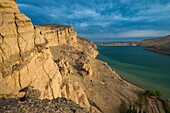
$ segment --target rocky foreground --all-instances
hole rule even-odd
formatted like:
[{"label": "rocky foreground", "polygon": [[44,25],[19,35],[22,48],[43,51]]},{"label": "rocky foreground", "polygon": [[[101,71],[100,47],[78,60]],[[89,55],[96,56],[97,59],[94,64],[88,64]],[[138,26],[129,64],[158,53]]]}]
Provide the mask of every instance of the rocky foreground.
[{"label": "rocky foreground", "polygon": [[170,35],[168,36],[167,36],[159,38],[148,39],[137,43],[137,45],[142,46],[147,50],[152,50],[150,51],[158,52],[164,54],[170,55]]},{"label": "rocky foreground", "polygon": [[29,88],[28,90],[27,88],[26,94],[24,98],[17,99],[11,98],[6,99],[2,98],[0,100],[0,113],[87,113],[86,109],[81,107],[74,102],[70,100],[68,100],[64,98],[56,98],[51,100],[47,99],[43,99],[43,100],[38,99],[41,94],[42,93],[37,90],[35,90],[31,88]]},{"label": "rocky foreground", "polygon": [[50,99],[38,100],[32,100],[24,101],[20,101],[16,99],[0,99],[0,107],[1,105],[0,113],[88,113],[85,109],[81,107],[74,102],[70,100],[66,100],[65,98],[55,98],[57,99],[48,100]]},{"label": "rocky foreground", "polygon": [[[43,109],[50,108],[43,112],[48,112],[57,106],[57,110],[61,107],[67,106],[63,113],[68,107],[68,112],[72,112],[72,108],[71,108],[68,100],[73,101],[81,107],[77,107],[75,104],[76,112],[81,112],[82,107],[88,111],[86,112],[97,113],[103,112],[106,113],[116,113],[125,112],[132,110],[139,112],[147,111],[149,113],[165,113],[165,107],[162,101],[156,98],[152,98],[148,97],[143,100],[140,96],[145,92],[141,89],[131,84],[124,80],[104,62],[96,59],[98,55],[97,47],[92,42],[80,37],[77,37],[75,30],[71,26],[55,25],[34,26],[29,18],[27,17],[18,10],[15,0],[1,0],[0,3],[0,92],[1,104],[0,109],[4,112],[8,112],[8,110],[17,110],[17,112],[23,112],[18,110],[23,108],[19,106],[24,106],[28,109],[32,108],[41,111],[40,106],[43,106]],[[30,88],[37,92],[39,92],[37,98],[31,99],[26,99]],[[63,106],[63,103],[58,102],[58,97],[67,99]],[[8,101],[12,99],[16,100],[16,99],[21,101]],[[47,103],[52,103],[48,107]]]}]

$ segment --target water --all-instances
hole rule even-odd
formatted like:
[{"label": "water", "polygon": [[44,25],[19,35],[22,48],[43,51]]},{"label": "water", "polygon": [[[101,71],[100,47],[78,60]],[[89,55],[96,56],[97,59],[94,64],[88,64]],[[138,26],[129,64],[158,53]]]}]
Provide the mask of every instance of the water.
[{"label": "water", "polygon": [[162,92],[163,92],[165,98],[170,98],[170,56],[164,55],[161,54],[148,51],[147,51],[140,47],[124,46],[100,46],[102,47],[98,47],[98,48],[100,55],[98,58],[99,59],[106,62],[120,75],[126,80],[144,89],[154,90],[158,90]]}]

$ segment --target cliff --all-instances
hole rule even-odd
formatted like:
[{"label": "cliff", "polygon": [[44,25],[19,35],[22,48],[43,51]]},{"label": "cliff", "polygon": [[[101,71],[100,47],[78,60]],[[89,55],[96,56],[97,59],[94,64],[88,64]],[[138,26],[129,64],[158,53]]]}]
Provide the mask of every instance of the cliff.
[{"label": "cliff", "polygon": [[[47,99],[45,98],[51,99],[61,97],[63,92],[69,96],[71,92],[71,94],[70,98],[75,101],[82,106],[89,110],[90,110],[90,105],[86,97],[86,95],[80,86],[76,83],[71,83],[69,80],[66,89],[61,89],[63,82],[63,78],[57,65],[53,60],[52,54],[51,54],[49,46],[68,44],[69,45],[74,45],[77,41],[77,37],[75,32],[72,27],[68,26],[53,25],[39,26],[35,26],[32,24],[30,19],[23,14],[20,13],[15,2],[11,0],[1,0],[0,3],[0,63],[0,98],[21,98],[27,93],[22,90],[32,86],[37,89],[41,92],[40,99]],[[67,91],[69,90],[72,92]]]},{"label": "cliff", "polygon": [[53,46],[61,45],[64,44],[68,44],[73,45],[77,42],[76,33],[72,27],[71,26],[67,26],[54,24],[55,25],[48,25],[36,26],[36,29],[39,30],[41,35],[46,38],[46,40],[48,43],[48,45]]},{"label": "cliff", "polygon": [[62,79],[57,67],[53,61],[52,56],[48,47],[45,46],[45,39],[33,28],[35,28],[32,24],[30,19],[24,15],[20,13],[14,1],[10,0],[1,0],[0,3],[0,16],[0,24],[1,22],[0,31],[0,86],[0,97],[6,97],[10,96],[10,97],[19,95],[19,91],[24,88],[29,86],[33,86],[38,89],[42,92],[41,98],[52,98],[60,96],[60,91],[59,84],[61,84]]},{"label": "cliff", "polygon": [[168,36],[158,38],[154,38],[145,40],[142,41],[137,43],[138,45],[143,47],[147,50],[152,50],[150,51],[158,52],[163,54],[167,54],[170,55],[170,35]]},{"label": "cliff", "polygon": [[[105,63],[96,59],[99,53],[98,53],[96,45],[86,39],[77,36],[75,31],[71,26],[55,25],[34,26],[29,18],[20,13],[14,0],[1,0],[0,3],[0,98],[15,98],[20,100],[32,98],[31,102],[30,104],[34,105],[38,102],[36,99],[52,99],[52,104],[57,97],[63,97],[67,99],[70,99],[86,109],[89,112],[96,113],[100,112],[111,113],[113,112],[118,113],[133,104],[140,99],[140,95],[145,91],[125,81]],[[155,102],[160,103],[158,107],[157,105],[147,108],[152,113],[165,112],[161,102],[156,99]],[[7,104],[3,109],[10,107]],[[17,104],[18,106],[22,106],[22,104]],[[139,109],[139,105],[135,108]],[[150,109],[156,110],[154,112]],[[35,100],[35,104],[32,101]],[[24,106],[26,102],[23,102]],[[30,89],[32,89],[30,93]]]}]

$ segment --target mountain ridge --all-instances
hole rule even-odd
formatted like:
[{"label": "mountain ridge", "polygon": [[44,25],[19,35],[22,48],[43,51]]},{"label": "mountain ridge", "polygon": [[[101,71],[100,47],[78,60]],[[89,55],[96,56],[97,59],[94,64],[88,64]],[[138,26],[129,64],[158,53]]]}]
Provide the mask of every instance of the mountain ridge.
[{"label": "mountain ridge", "polygon": [[148,50],[164,54],[170,55],[170,35],[167,36],[156,38],[149,39],[138,42],[137,45],[144,47],[147,51]]}]

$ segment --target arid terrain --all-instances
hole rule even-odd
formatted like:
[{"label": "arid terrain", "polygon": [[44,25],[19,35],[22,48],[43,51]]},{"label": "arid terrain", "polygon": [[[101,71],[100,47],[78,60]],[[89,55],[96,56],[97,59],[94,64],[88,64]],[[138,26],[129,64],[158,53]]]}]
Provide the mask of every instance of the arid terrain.
[{"label": "arid terrain", "polygon": [[166,54],[170,55],[170,36],[166,36],[164,37],[158,38],[154,38],[145,40],[138,43],[137,44],[144,47],[145,49],[150,50],[156,52],[163,53],[161,54]]},{"label": "arid terrain", "polygon": [[[1,0],[0,3],[0,97],[3,101],[0,102],[6,104],[0,107],[4,113],[7,107],[8,112],[15,112],[13,111],[22,112],[16,110],[16,106],[23,106],[19,109],[23,109],[22,107],[26,106],[27,112],[31,112],[31,108],[42,106],[46,106],[48,102],[52,103],[56,101],[55,106],[62,106],[63,110],[59,112],[65,112],[64,105],[69,112],[77,112],[71,108],[72,102],[79,112],[84,112],[86,111],[92,113],[113,113],[128,112],[128,110],[134,110],[137,112],[147,111],[149,113],[165,113],[165,106],[164,102],[156,97],[143,96],[144,90],[124,80],[104,62],[97,59],[98,54],[97,47],[91,41],[77,36],[76,32],[72,26],[66,26],[54,24],[50,25],[34,26],[29,18],[20,12],[17,7],[15,0]],[[9,104],[9,99],[11,98],[18,101],[10,101],[18,104]],[[61,97],[62,102],[58,102],[57,98]],[[50,104],[49,109],[53,108],[54,106]],[[35,103],[38,98],[38,104]],[[27,100],[29,96],[31,100]],[[32,89],[31,92],[27,89]],[[24,100],[21,100],[26,97],[28,97]],[[43,99],[50,99],[46,101]]]}]

